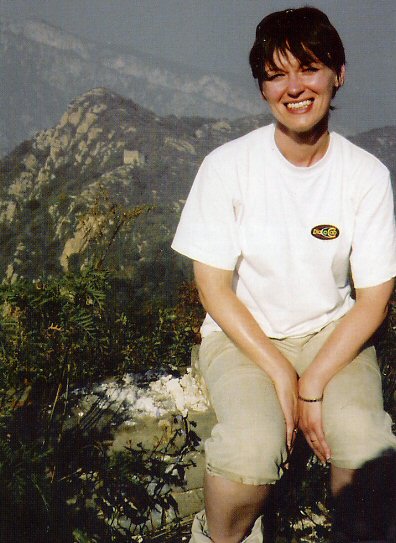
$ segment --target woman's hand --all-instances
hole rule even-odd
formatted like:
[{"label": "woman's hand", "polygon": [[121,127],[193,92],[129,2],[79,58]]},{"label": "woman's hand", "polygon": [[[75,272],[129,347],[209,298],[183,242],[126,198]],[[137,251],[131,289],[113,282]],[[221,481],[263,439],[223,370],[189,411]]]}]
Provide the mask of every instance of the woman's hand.
[{"label": "woman's hand", "polygon": [[298,383],[299,393],[298,407],[299,419],[299,427],[303,432],[307,442],[315,454],[322,463],[328,462],[331,457],[331,451],[329,446],[326,441],[323,429],[322,420],[322,401],[317,401],[311,402],[302,400],[301,398],[310,399],[315,399],[322,398],[323,394],[323,388],[319,385],[314,386],[311,382],[309,387],[305,382],[303,375]]},{"label": "woman's hand", "polygon": [[297,398],[298,394],[297,383],[297,375],[293,367],[290,364],[285,366],[283,370],[279,374],[273,381],[285,420],[286,424],[286,441],[288,450],[291,451],[294,444],[295,439],[298,426],[298,403]]},{"label": "woman's hand", "polygon": [[325,438],[322,426],[322,406],[321,402],[310,403],[299,400],[299,426],[303,432],[307,442],[315,454],[322,463],[325,463],[329,461],[331,457],[331,452]]}]

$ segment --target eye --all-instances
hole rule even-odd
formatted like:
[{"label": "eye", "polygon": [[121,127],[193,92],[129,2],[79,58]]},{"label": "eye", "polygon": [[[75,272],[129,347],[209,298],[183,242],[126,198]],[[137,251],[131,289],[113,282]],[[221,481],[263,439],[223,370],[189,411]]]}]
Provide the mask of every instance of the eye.
[{"label": "eye", "polygon": [[266,79],[268,81],[272,81],[279,78],[283,77],[284,74],[282,73],[274,73],[272,74],[267,74]]},{"label": "eye", "polygon": [[313,65],[308,65],[310,66],[306,66],[302,67],[302,71],[305,72],[311,73],[315,73],[319,71],[319,68]]}]

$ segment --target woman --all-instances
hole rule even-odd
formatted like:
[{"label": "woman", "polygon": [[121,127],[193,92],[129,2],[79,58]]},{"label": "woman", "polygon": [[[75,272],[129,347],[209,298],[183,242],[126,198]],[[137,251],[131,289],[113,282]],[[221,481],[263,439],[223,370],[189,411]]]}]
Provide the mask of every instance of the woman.
[{"label": "woman", "polygon": [[[194,272],[201,300],[208,314],[203,324],[199,363],[218,421],[206,443],[205,512],[194,521],[192,540],[225,543],[262,541],[260,515],[272,485],[280,478],[284,461],[300,428],[319,461],[331,463],[331,491],[336,496],[351,480],[356,469],[388,448],[396,448],[390,417],[383,410],[380,375],[370,338],[385,318],[396,272],[396,240],[392,194],[388,170],[374,157],[327,128],[332,99],[345,80],[345,52],[338,33],[321,11],[308,7],[272,13],[259,24],[250,57],[251,70],[274,117],[274,125],[262,127],[213,151],[206,157],[198,173],[184,209],[172,248],[194,260]],[[351,296],[350,271],[356,291],[356,302]]]}]

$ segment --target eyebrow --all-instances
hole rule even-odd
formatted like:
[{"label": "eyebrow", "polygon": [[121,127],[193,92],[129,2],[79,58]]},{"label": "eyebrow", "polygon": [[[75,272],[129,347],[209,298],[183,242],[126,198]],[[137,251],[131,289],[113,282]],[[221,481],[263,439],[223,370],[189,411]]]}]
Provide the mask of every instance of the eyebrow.
[{"label": "eyebrow", "polygon": [[[271,64],[266,67],[264,67],[264,73],[267,74],[272,73],[285,72],[285,69],[280,66],[278,66],[275,64]],[[308,67],[313,65],[316,64],[324,64],[318,59],[313,59],[309,61],[304,63],[299,61],[299,64],[300,68]]]}]

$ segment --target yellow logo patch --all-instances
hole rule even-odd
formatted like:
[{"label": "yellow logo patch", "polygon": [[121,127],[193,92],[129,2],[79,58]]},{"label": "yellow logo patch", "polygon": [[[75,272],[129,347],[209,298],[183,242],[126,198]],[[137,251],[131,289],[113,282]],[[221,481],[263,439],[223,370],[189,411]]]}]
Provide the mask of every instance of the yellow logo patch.
[{"label": "yellow logo patch", "polygon": [[336,226],[330,225],[319,225],[314,227],[313,227],[311,231],[311,235],[316,238],[322,240],[330,240],[335,239],[339,236],[340,232],[338,228]]}]

